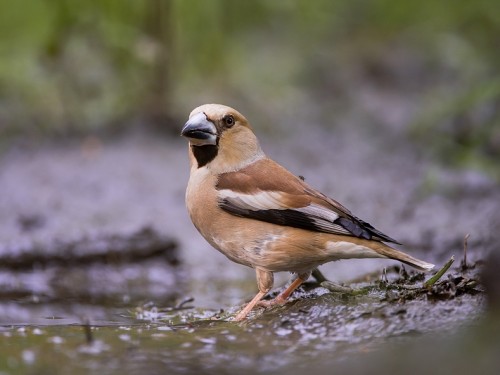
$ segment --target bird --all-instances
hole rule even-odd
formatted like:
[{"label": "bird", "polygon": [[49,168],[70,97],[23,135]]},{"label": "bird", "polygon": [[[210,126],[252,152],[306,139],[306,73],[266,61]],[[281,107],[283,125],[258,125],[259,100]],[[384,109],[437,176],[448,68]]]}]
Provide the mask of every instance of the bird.
[{"label": "bird", "polygon": [[[254,298],[234,317],[233,321],[243,321],[256,306],[268,307],[285,304],[294,290],[307,280],[313,270],[325,263],[342,259],[365,258],[383,258],[397,260],[422,271],[431,271],[435,265],[418,259],[392,247],[386,243],[401,244],[356,216],[339,202],[325,195],[267,156],[263,151],[250,123],[240,112],[228,106],[217,104],[206,104],[193,109],[180,134],[189,141],[190,174],[186,190],[186,205],[192,223],[208,243],[232,261],[255,269],[258,291]],[[273,287],[276,272],[290,272],[295,276],[290,285],[270,301],[261,300]]]}]

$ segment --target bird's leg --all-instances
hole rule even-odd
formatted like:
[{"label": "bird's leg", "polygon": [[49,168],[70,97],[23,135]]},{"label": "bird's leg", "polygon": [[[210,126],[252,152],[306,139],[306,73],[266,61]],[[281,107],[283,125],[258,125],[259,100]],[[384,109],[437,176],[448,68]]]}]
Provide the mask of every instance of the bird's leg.
[{"label": "bird's leg", "polygon": [[321,282],[328,281],[328,280],[319,269],[320,268],[315,268],[312,272],[312,277],[314,277],[319,285]]},{"label": "bird's leg", "polygon": [[285,304],[290,295],[304,282],[310,277],[310,273],[305,273],[303,274],[299,274],[297,277],[286,289],[273,299],[269,301],[261,301],[257,302],[257,306],[268,307],[277,305],[281,305]]},{"label": "bird's leg", "polygon": [[272,289],[274,281],[274,276],[272,272],[267,271],[257,268],[256,269],[256,274],[259,291],[255,297],[238,313],[234,319],[234,321],[241,321],[245,319],[250,312],[268,292]]},{"label": "bird's leg", "polygon": [[263,292],[259,291],[257,295],[238,313],[234,319],[234,321],[238,322],[244,320],[250,312],[265,295],[268,292]]}]

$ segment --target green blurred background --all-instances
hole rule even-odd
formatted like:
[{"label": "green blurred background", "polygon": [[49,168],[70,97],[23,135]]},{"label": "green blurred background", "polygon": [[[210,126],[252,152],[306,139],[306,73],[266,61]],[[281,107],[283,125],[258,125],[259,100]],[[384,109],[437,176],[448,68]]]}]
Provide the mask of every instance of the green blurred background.
[{"label": "green blurred background", "polygon": [[478,168],[499,179],[500,139],[500,15],[496,1],[401,1],[395,0],[363,1],[301,0],[297,1],[233,0],[90,0],[86,1],[54,0],[21,0],[0,2],[0,139],[72,136],[100,132],[114,134],[130,128],[164,129],[176,135],[191,108],[206,102],[219,102],[234,106],[249,116],[262,132],[312,123],[332,127],[355,123],[362,131],[382,130],[431,153],[440,161],[460,167]]}]

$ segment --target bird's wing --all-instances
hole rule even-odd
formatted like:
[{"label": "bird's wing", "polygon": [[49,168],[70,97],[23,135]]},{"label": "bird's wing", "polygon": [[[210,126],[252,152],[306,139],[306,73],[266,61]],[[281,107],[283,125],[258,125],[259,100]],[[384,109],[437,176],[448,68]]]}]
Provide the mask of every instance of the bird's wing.
[{"label": "bird's wing", "polygon": [[335,234],[354,236],[365,239],[398,243],[397,241],[379,231],[369,224],[356,217],[346,208],[339,203],[314,189],[304,182],[270,159],[262,159],[241,170],[220,175],[217,185],[219,205],[222,209],[236,216],[245,217],[280,225]]}]

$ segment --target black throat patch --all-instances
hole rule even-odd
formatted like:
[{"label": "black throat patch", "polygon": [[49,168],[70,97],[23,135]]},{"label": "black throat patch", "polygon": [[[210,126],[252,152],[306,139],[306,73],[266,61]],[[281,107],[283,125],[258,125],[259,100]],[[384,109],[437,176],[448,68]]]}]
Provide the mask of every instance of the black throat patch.
[{"label": "black throat patch", "polygon": [[198,165],[198,169],[204,166],[210,162],[217,156],[218,150],[218,146],[216,145],[207,145],[203,146],[191,146],[192,151]]}]

